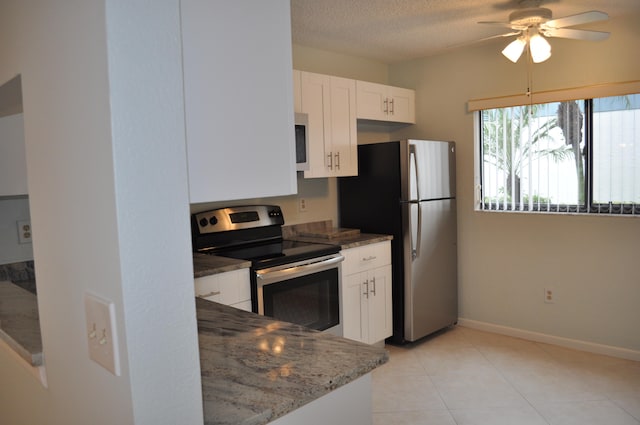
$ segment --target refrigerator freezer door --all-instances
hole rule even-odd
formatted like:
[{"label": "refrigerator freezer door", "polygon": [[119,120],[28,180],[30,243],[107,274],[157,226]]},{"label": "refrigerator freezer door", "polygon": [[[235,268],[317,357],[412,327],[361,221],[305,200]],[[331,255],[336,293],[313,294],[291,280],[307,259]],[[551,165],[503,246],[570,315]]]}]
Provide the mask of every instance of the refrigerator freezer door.
[{"label": "refrigerator freezer door", "polygon": [[[405,289],[405,340],[414,341],[424,336],[457,322],[457,256],[456,233],[456,202],[453,198],[442,200],[403,204],[403,214],[411,231],[405,232],[404,249],[412,255],[404,255]],[[421,235],[415,242],[410,239]],[[420,221],[421,227],[418,227],[416,220]]]},{"label": "refrigerator freezer door", "polygon": [[425,200],[455,197],[455,144],[452,142],[408,140],[409,164],[410,200]]}]

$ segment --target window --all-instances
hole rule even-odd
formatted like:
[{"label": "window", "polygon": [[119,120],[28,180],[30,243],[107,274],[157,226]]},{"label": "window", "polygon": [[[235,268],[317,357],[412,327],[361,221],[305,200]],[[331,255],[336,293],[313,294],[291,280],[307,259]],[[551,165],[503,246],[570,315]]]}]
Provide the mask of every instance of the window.
[{"label": "window", "polygon": [[640,215],[640,94],[480,110],[480,209],[487,210],[622,214]]}]

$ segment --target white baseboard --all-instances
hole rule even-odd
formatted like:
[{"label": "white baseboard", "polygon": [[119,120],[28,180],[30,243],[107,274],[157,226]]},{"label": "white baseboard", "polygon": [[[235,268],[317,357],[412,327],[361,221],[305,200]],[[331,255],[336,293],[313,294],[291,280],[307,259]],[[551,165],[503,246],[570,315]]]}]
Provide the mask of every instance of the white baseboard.
[{"label": "white baseboard", "polygon": [[640,351],[619,347],[572,339],[520,329],[484,322],[469,319],[459,318],[457,323],[460,326],[510,336],[538,342],[556,345],[588,352],[636,361],[640,361]]}]

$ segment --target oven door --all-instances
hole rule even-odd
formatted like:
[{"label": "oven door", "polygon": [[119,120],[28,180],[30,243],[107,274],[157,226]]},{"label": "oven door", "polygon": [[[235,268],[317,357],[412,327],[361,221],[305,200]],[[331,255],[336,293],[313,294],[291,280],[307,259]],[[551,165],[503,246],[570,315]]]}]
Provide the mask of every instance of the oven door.
[{"label": "oven door", "polygon": [[340,289],[341,289],[341,263],[345,258],[339,254],[335,254],[256,271],[256,289],[258,314],[272,317],[276,319],[301,325],[314,329],[342,336]]}]

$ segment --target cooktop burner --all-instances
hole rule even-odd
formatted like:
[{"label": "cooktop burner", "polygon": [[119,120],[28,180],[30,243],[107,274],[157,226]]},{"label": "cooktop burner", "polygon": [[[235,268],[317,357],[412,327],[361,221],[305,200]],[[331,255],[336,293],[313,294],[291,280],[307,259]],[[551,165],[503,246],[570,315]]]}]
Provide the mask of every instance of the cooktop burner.
[{"label": "cooktop burner", "polygon": [[334,245],[286,240],[282,239],[282,227],[284,221],[280,207],[271,205],[255,205],[224,208],[192,214],[192,235],[194,251],[251,261],[253,269],[261,269],[337,253],[340,251],[340,246]]},{"label": "cooktop burner", "polygon": [[253,269],[262,269],[303,260],[338,253],[341,247],[335,245],[319,244],[287,240],[283,240],[278,242],[263,244],[244,246],[228,249],[224,249],[211,253],[221,256],[252,261]]}]

